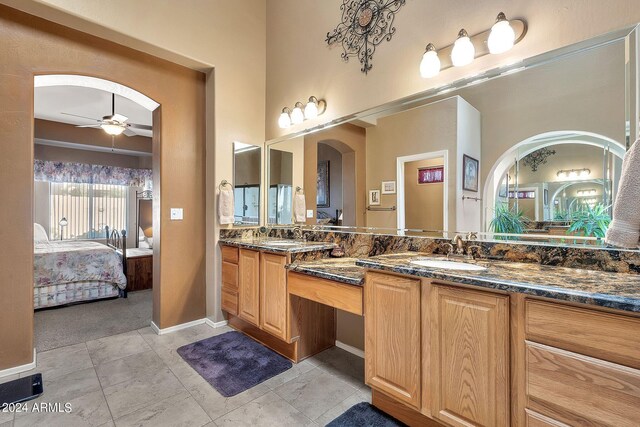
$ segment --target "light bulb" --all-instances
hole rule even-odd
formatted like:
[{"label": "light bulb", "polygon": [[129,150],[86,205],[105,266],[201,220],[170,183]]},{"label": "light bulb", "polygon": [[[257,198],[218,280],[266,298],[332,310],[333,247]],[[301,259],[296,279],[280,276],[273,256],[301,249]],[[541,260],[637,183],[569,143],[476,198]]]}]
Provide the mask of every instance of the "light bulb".
[{"label": "light bulb", "polygon": [[458,33],[458,38],[455,42],[451,54],[451,59],[454,66],[458,67],[470,64],[473,60],[475,56],[475,49],[466,31],[463,29]]},{"label": "light bulb", "polygon": [[302,104],[301,102],[297,102],[294,108],[291,113],[291,123],[295,125],[295,124],[299,124],[303,122],[305,117],[304,118],[304,114],[302,110]]},{"label": "light bulb", "polygon": [[590,170],[588,169],[584,169],[580,172],[580,176],[582,177],[586,177],[590,175]]},{"label": "light bulb", "polygon": [[278,120],[278,124],[280,128],[285,129],[291,126],[291,118],[288,111],[289,111],[288,108],[284,107],[281,114]]},{"label": "light bulb", "polygon": [[104,123],[99,126],[109,135],[117,136],[123,133],[125,129],[125,127],[121,125],[109,123]]},{"label": "light bulb", "polygon": [[312,96],[312,97],[309,98],[309,102],[306,105],[304,109],[304,117],[307,119],[313,119],[317,117],[318,115],[318,106],[316,98]]},{"label": "light bulb", "polygon": [[487,41],[489,50],[491,54],[500,54],[506,52],[512,48],[515,42],[515,33],[505,15],[501,12],[497,17],[496,22],[493,26]]},{"label": "light bulb", "polygon": [[572,170],[572,171],[569,172],[569,177],[572,178],[576,178],[578,176],[577,172]]},{"label": "light bulb", "polygon": [[422,60],[420,64],[420,73],[423,78],[430,78],[435,76],[439,74],[441,66],[441,63],[434,45],[430,43],[426,46],[426,51],[423,56]]}]

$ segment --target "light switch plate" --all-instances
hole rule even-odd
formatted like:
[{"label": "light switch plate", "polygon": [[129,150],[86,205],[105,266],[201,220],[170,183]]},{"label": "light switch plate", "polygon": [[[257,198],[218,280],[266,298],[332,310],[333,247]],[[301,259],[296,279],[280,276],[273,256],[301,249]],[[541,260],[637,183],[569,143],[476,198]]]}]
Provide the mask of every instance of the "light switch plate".
[{"label": "light switch plate", "polygon": [[183,208],[171,208],[170,211],[170,219],[173,220],[183,220]]},{"label": "light switch plate", "polygon": [[315,211],[311,210],[307,210],[306,217],[309,218],[313,218],[314,214],[313,212]]}]

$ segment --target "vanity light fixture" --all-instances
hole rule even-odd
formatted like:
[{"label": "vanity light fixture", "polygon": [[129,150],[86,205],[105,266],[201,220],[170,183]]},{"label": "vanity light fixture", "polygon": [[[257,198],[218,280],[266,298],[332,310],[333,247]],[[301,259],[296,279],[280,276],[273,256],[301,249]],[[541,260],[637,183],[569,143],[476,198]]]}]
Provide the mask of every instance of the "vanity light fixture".
[{"label": "vanity light fixture", "polygon": [[496,23],[492,26],[490,34],[487,41],[488,47],[491,54],[500,54],[509,51],[514,45],[516,37],[514,29],[511,26],[504,13],[500,12],[497,16]]},{"label": "vanity light fixture", "polygon": [[453,66],[457,67],[464,66],[470,64],[474,60],[475,56],[475,48],[468,35],[465,29],[461,29],[458,34],[458,37],[454,44],[451,54],[451,58]]},{"label": "vanity light fixture", "polygon": [[560,170],[556,173],[559,178],[570,179],[585,178],[589,176],[591,172],[589,168],[584,168],[580,169]]},{"label": "vanity light fixture", "polygon": [[[508,20],[503,12],[499,12],[492,28],[471,36],[463,28],[458,34],[458,38],[452,45],[436,50],[433,44],[429,43],[420,63],[420,71],[423,78],[435,77],[441,71],[453,66],[458,67],[470,64],[476,58],[491,54],[498,54],[506,52],[523,39],[527,31],[527,23],[521,19]],[[515,70],[520,71],[521,67]]]},{"label": "vanity light fixture", "polygon": [[326,111],[326,101],[320,100],[315,96],[311,96],[305,106],[302,102],[296,102],[292,111],[287,107],[283,108],[278,120],[279,128],[286,129],[293,125],[299,124],[308,119],[314,119]]},{"label": "vanity light fixture", "polygon": [[283,129],[289,128],[291,125],[292,120],[291,119],[290,112],[291,112],[289,108],[285,106],[282,110],[282,112],[279,117],[278,122],[279,127]]},{"label": "vanity light fixture", "polygon": [[303,122],[305,118],[304,114],[302,108],[303,110],[304,105],[300,102],[296,102],[290,116],[291,118],[291,123],[295,125],[295,124],[299,124]]},{"label": "vanity light fixture", "polygon": [[420,73],[423,78],[428,78],[433,77],[439,74],[441,66],[441,62],[438,56],[435,46],[431,42],[426,46],[426,50],[423,56],[422,60],[420,64]]},{"label": "vanity light fixture", "polygon": [[593,196],[597,194],[597,193],[596,189],[587,189],[585,190],[581,190],[577,191],[577,195],[580,197]]}]

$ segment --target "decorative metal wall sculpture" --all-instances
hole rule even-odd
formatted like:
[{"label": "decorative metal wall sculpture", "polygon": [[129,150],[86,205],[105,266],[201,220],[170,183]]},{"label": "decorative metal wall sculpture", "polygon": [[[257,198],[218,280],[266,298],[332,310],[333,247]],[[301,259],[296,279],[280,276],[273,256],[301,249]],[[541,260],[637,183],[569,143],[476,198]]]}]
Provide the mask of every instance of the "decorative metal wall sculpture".
[{"label": "decorative metal wall sculpture", "polygon": [[557,151],[546,148],[542,148],[528,155],[523,158],[522,162],[525,166],[529,166],[531,168],[532,172],[536,172],[541,164],[546,164],[548,157],[556,154]]},{"label": "decorative metal wall sculpture", "polygon": [[396,29],[393,25],[395,14],[406,2],[406,0],[344,0],[341,6],[342,16],[341,23],[331,32],[327,33],[326,43],[330,45],[341,42],[344,51],[341,55],[344,61],[348,63],[349,57],[357,56],[362,66],[361,71],[366,74],[371,70],[372,66],[371,62],[377,46],[385,40],[390,41]]}]

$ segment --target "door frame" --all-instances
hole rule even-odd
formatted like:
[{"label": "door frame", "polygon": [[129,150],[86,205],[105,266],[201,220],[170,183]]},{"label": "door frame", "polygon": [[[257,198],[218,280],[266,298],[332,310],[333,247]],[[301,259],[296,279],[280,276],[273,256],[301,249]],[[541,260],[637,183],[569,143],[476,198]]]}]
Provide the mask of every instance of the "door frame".
[{"label": "door frame", "polygon": [[405,189],[404,187],[405,173],[404,169],[405,163],[422,160],[427,160],[442,157],[445,173],[445,179],[443,187],[443,231],[448,231],[448,204],[449,166],[449,154],[448,150],[440,150],[438,151],[429,152],[406,156],[397,157],[396,171],[397,189],[397,223],[396,227],[399,235],[404,235],[405,223]]}]

